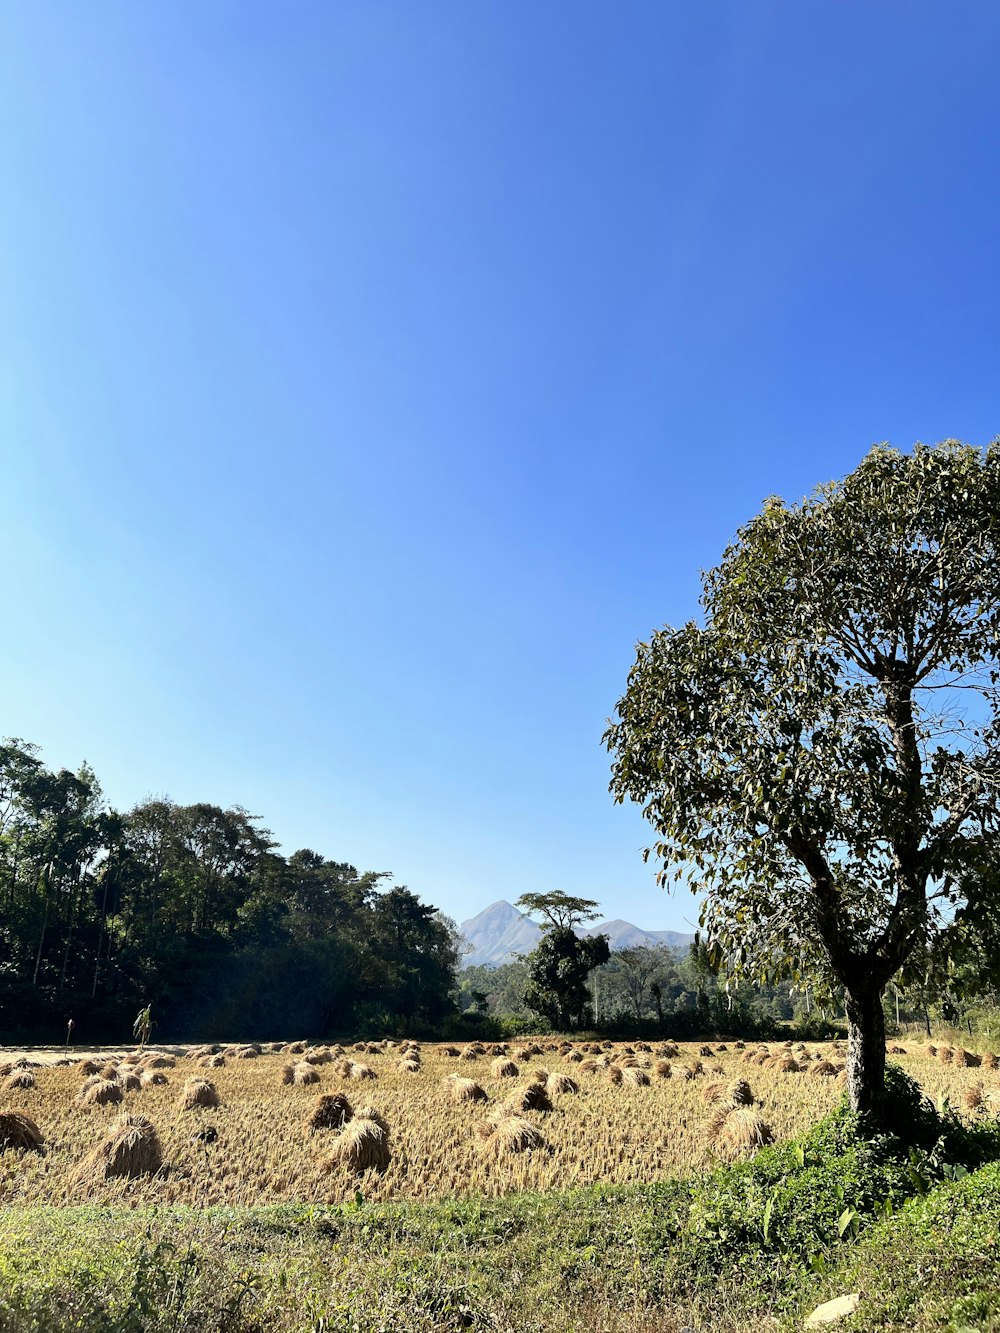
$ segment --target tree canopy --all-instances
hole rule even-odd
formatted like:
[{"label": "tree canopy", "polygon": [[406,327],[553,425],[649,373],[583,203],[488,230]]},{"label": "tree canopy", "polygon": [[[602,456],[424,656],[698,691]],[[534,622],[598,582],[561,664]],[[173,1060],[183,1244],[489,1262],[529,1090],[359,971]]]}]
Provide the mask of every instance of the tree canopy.
[{"label": "tree canopy", "polygon": [[843,993],[850,1031],[848,1082],[855,1109],[877,1120],[881,1114],[884,1062],[881,995],[892,977],[919,978],[948,955],[944,945],[963,914],[972,922],[996,911],[996,877],[981,873],[985,849],[995,848],[1000,807],[1000,445],[981,450],[951,441],[903,453],[877,445],[854,472],[793,506],[770,498],[703,580],[703,622],[659,630],[639,650],[605,740],[613,756],[611,789],[617,801],[637,800],[657,834],[647,853],[659,861],[661,883],[681,874],[703,896],[702,935],[714,957],[761,977],[811,977]]},{"label": "tree canopy", "polygon": [[126,813],[109,810],[91,769],[48,771],[30,744],[12,739],[0,745],[0,1020],[4,1032],[39,1039],[57,1039],[73,1016],[77,1040],[122,1039],[138,1010],[153,1005],[159,1038],[226,1037],[430,1028],[450,1013],[458,958],[454,924],[403,886],[389,887],[384,872],[364,872],[305,848],[283,857],[262,822],[242,808],[200,803],[184,806],[150,797]]}]

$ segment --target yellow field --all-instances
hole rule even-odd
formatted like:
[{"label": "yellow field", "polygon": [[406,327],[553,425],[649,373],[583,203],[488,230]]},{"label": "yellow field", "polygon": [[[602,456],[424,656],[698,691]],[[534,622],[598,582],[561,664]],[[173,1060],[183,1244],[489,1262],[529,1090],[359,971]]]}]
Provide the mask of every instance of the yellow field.
[{"label": "yellow field", "polygon": [[[33,1067],[36,1087],[9,1091],[0,1083],[0,1110],[23,1110],[38,1124],[46,1142],[46,1154],[0,1152],[0,1203],[117,1202],[245,1206],[286,1201],[340,1202],[361,1189],[369,1199],[429,1199],[443,1196],[562,1189],[584,1184],[653,1181],[701,1170],[715,1160],[704,1142],[704,1128],[713,1108],[704,1100],[707,1084],[746,1078],[776,1139],[799,1133],[835,1106],[841,1091],[838,1079],[808,1072],[819,1054],[842,1065],[843,1053],[834,1046],[810,1044],[800,1073],[747,1062],[760,1047],[711,1044],[712,1055],[700,1055],[701,1043],[681,1044],[666,1078],[655,1075],[660,1048],[585,1047],[584,1061],[602,1061],[593,1069],[567,1058],[565,1047],[541,1040],[526,1059],[516,1042],[505,1048],[518,1066],[517,1077],[496,1078],[492,1069],[499,1047],[470,1058],[450,1058],[442,1045],[422,1044],[417,1072],[403,1072],[398,1047],[348,1049],[345,1058],[368,1065],[377,1077],[362,1081],[347,1077],[334,1047],[335,1062],[316,1065],[318,1086],[284,1086],[282,1067],[302,1056],[271,1052],[249,1060],[228,1055],[224,1067],[206,1068],[188,1055],[162,1071],[168,1082],[125,1093],[122,1105],[84,1106],[76,1099],[84,1077],[77,1066]],[[337,1131],[304,1132],[304,1122],[319,1094],[343,1091],[355,1108],[371,1103],[387,1122],[391,1160],[384,1174],[325,1167]],[[149,1118],[160,1137],[165,1168],[155,1176],[80,1185],[73,1180],[82,1159],[124,1111]],[[523,1117],[542,1132],[544,1147],[497,1158],[486,1154],[475,1131],[515,1089],[525,1086],[541,1069],[571,1075],[580,1091],[553,1095],[551,1112],[527,1111]],[[959,1108],[972,1087],[996,1093],[977,1114],[997,1112],[1000,1071],[956,1066],[928,1057],[924,1044],[907,1044],[907,1054],[892,1057],[914,1076],[934,1100],[945,1095]],[[222,1102],[216,1109],[181,1110],[178,1103],[186,1079],[211,1079]],[[448,1077],[454,1075],[478,1081],[489,1098],[486,1104],[452,1101]],[[649,1087],[612,1082],[607,1066],[632,1060],[651,1077]],[[210,1125],[218,1132],[214,1142],[199,1141],[195,1135]],[[686,1081],[684,1069],[699,1060],[705,1071]]]}]

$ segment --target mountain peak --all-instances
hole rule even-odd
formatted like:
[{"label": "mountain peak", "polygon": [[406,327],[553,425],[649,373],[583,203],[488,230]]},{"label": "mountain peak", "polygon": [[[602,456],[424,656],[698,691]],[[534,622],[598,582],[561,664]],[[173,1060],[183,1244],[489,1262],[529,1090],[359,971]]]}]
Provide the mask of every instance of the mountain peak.
[{"label": "mountain peak", "polygon": [[[541,934],[541,926],[506,900],[498,900],[461,924],[460,933],[471,949],[462,959],[462,966],[498,966],[511,961],[514,955],[528,953],[535,947]],[[612,951],[633,946],[653,947],[663,945],[675,949],[686,949],[694,935],[671,931],[651,931],[642,929],[624,920],[616,919],[591,927],[580,928],[577,933],[582,936],[607,935]]]}]

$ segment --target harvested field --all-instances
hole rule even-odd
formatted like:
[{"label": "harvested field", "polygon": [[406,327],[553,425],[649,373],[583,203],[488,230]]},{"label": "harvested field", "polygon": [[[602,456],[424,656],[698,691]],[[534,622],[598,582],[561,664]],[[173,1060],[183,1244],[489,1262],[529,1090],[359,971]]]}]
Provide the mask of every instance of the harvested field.
[{"label": "harvested field", "polygon": [[[774,1043],[764,1050],[764,1062],[749,1069],[738,1046],[714,1046],[711,1074],[683,1075],[699,1063],[701,1043],[657,1044],[649,1053],[639,1046],[602,1045],[600,1060],[571,1061],[572,1076],[530,1063],[534,1047],[513,1048],[526,1065],[517,1081],[505,1069],[506,1056],[466,1046],[473,1059],[461,1062],[441,1045],[424,1043],[418,1060],[401,1061],[399,1048],[365,1043],[363,1055],[374,1079],[352,1079],[338,1060],[296,1063],[319,1082],[283,1084],[289,1049],[257,1055],[254,1046],[232,1047],[233,1055],[210,1072],[219,1105],[205,1092],[204,1046],[177,1056],[174,1067],[143,1061],[138,1081],[123,1052],[85,1064],[34,1064],[35,1087],[9,1092],[0,1111],[27,1115],[44,1141],[46,1153],[0,1150],[0,1203],[116,1202],[124,1195],[137,1204],[253,1205],[286,1201],[338,1202],[353,1197],[360,1168],[366,1197],[422,1199],[565,1189],[584,1184],[656,1181],[706,1169],[724,1152],[750,1151],[759,1139],[750,1116],[727,1117],[733,1146],[712,1145],[707,1137],[710,1117],[753,1098],[753,1112],[779,1141],[801,1132],[836,1105],[842,1093],[836,1078],[821,1075],[843,1067],[843,1056],[833,1043],[810,1043],[794,1057],[804,1072],[787,1072],[788,1050]],[[1000,1071],[968,1053],[944,1062],[911,1042],[908,1054],[889,1057],[920,1081],[932,1100],[945,1096],[971,1119],[1000,1113]],[[148,1120],[161,1147],[163,1170],[129,1179],[80,1172],[84,1160],[124,1113]],[[329,1159],[345,1130],[340,1109],[316,1112],[320,1098],[348,1097],[371,1104],[354,1114],[383,1132],[357,1129],[337,1152],[345,1169]],[[545,1151],[506,1149],[488,1126],[506,1118],[530,1124],[544,1140]],[[547,1064],[583,1048],[561,1044],[547,1054]],[[672,1050],[672,1076],[664,1077],[664,1049]],[[534,1138],[518,1126],[511,1143]],[[90,1065],[91,1088],[79,1096]],[[467,1100],[469,1083],[483,1090]],[[20,1052],[5,1052],[14,1067]]]}]

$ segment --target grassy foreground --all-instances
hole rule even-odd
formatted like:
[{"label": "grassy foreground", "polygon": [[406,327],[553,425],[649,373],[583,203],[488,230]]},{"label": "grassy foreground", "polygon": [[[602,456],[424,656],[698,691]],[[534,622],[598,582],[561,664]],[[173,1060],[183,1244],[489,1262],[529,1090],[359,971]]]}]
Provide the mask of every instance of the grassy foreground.
[{"label": "grassy foreground", "polygon": [[806,1135],[700,1178],[646,1186],[592,1187],[566,1192],[418,1203],[353,1201],[332,1206],[280,1205],[247,1209],[159,1207],[9,1208],[0,1213],[0,1328],[21,1333],[72,1329],[118,1333],[171,1330],[231,1333],[278,1329],[333,1333],[482,1329],[500,1333],[598,1333],[795,1328],[818,1301],[855,1290],[863,1297],[850,1329],[1000,1330],[1000,1161],[996,1126],[969,1127],[937,1115],[899,1082],[899,1122],[921,1146],[911,1152],[893,1137],[863,1143],[850,1114],[839,1110]]}]

